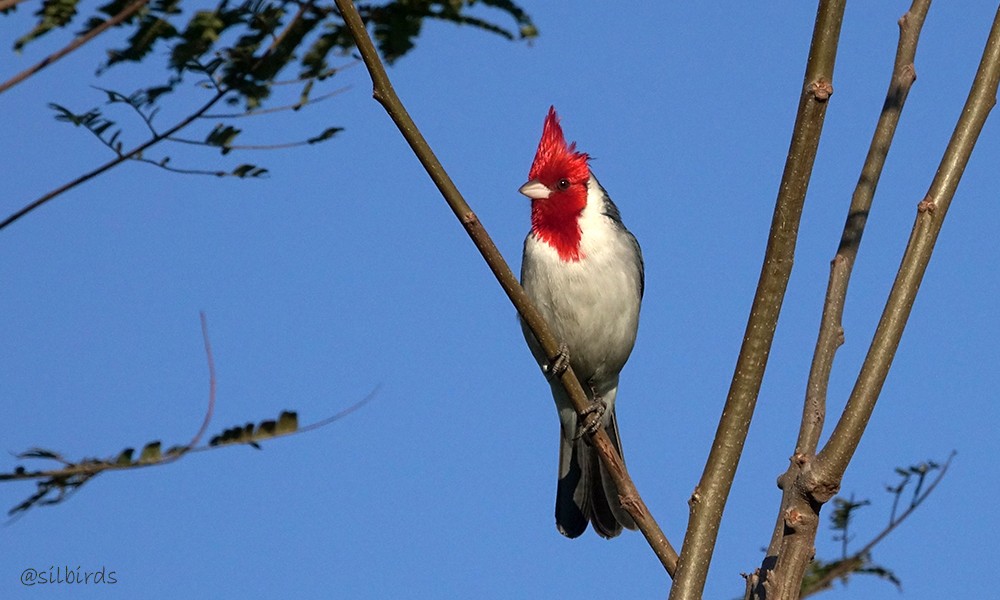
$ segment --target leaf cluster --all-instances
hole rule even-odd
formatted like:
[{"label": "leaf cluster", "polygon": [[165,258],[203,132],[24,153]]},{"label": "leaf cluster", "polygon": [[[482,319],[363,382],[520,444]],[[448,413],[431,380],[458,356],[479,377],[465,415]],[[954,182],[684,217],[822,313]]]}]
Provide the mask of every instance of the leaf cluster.
[{"label": "leaf cluster", "polygon": [[[277,420],[268,420],[227,429],[212,437],[207,446],[175,445],[164,451],[160,440],[147,442],[140,452],[138,458],[134,458],[135,448],[127,447],[111,458],[85,458],[74,462],[66,459],[58,452],[43,448],[32,448],[15,456],[20,460],[46,460],[58,463],[58,468],[31,470],[22,465],[17,465],[11,473],[0,473],[0,482],[32,479],[37,480],[35,492],[8,511],[8,515],[15,516],[37,506],[46,506],[58,504],[65,500],[92,478],[105,471],[129,469],[167,464],[192,451],[202,451],[230,445],[248,445],[258,449],[262,441],[293,434],[300,432],[297,413],[288,410],[281,412]],[[325,425],[335,419],[327,419],[308,428]]]},{"label": "leaf cluster", "polygon": [[[151,63],[154,57],[166,56],[166,78],[129,94],[105,89],[109,104],[126,103],[142,118],[151,135],[137,145],[125,147],[121,129],[97,107],[80,112],[52,103],[58,119],[87,129],[116,155],[112,160],[33,201],[0,222],[0,230],[64,192],[128,160],[141,161],[176,173],[253,178],[267,176],[268,168],[246,162],[226,169],[176,167],[167,155],[151,159],[143,153],[164,141],[217,148],[224,156],[234,150],[274,150],[322,143],[344,130],[331,125],[308,137],[261,144],[236,144],[236,138],[244,130],[226,122],[216,122],[202,139],[179,138],[178,133],[200,120],[234,119],[297,110],[343,92],[346,87],[313,96],[315,84],[327,80],[344,67],[331,66],[332,57],[347,57],[354,43],[338,8],[332,1],[302,0],[221,0],[213,6],[200,5],[194,0],[112,0],[87,17],[80,16],[79,0],[46,0],[36,14],[36,25],[13,43],[16,51],[51,32],[82,24],[75,39],[63,49],[0,84],[1,93],[112,28],[129,32],[125,46],[108,49],[97,74],[124,63]],[[427,19],[465,25],[509,39],[530,39],[538,34],[530,18],[513,0],[396,0],[362,5],[366,26],[372,29],[386,62],[394,62],[411,50]],[[195,86],[213,93],[206,103],[173,125],[153,126],[159,103],[193,77]],[[297,100],[264,109],[265,102],[280,96],[274,92],[279,86],[298,86]],[[17,10],[20,0],[0,0],[0,15]],[[221,102],[243,108],[224,114],[214,114],[209,111]],[[514,27],[501,25],[499,17],[511,18]]]},{"label": "leaf cluster", "polygon": [[[296,68],[293,78],[307,84],[327,78],[335,71],[330,64],[331,57],[348,55],[354,43],[334,3],[305,0],[245,0],[241,2],[220,1],[212,7],[202,7],[192,0],[113,0],[97,8],[94,13],[82,18],[80,0],[46,0],[35,14],[37,19],[33,28],[14,41],[15,52],[53,31],[80,25],[77,35],[85,35],[138,2],[146,5],[116,26],[129,32],[125,46],[109,49],[99,72],[122,63],[141,63],[152,56],[167,55],[168,80],[155,88],[159,94],[172,91],[187,73],[218,73],[218,83],[234,93],[226,100],[234,105],[242,103],[249,111],[259,108],[270,95],[279,75]],[[390,64],[412,50],[427,18],[471,27],[510,39],[530,39],[538,33],[528,14],[511,0],[393,0],[359,6],[360,14],[373,33],[383,57]],[[502,25],[493,15],[511,18],[513,26]],[[492,9],[480,17],[476,4]]]}]

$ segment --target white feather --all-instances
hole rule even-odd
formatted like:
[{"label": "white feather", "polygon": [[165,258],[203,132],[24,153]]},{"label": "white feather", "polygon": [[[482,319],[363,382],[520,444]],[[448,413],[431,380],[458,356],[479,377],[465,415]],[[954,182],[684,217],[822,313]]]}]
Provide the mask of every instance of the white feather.
[{"label": "white feather", "polygon": [[[557,338],[568,346],[571,366],[584,388],[607,404],[606,418],[610,417],[616,394],[619,374],[630,354],[636,338],[642,289],[642,264],[638,246],[626,229],[608,214],[607,194],[592,175],[588,182],[587,203],[579,219],[581,234],[579,260],[565,262],[554,248],[531,233],[526,238],[522,268],[522,284]],[[560,383],[552,385],[565,434],[571,437],[576,435],[576,414],[570,405]],[[528,330],[525,335],[537,362],[544,368],[550,363]]]}]

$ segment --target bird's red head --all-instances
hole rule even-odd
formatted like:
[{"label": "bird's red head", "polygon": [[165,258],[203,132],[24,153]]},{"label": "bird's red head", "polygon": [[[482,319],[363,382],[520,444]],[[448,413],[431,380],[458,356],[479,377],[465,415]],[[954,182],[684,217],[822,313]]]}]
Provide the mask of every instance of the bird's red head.
[{"label": "bird's red head", "polygon": [[563,260],[579,260],[581,232],[578,220],[587,203],[587,186],[590,175],[587,153],[576,152],[575,143],[567,145],[554,107],[550,107],[536,154],[529,173],[529,181],[519,189],[532,200],[532,231],[534,235],[557,250]]}]

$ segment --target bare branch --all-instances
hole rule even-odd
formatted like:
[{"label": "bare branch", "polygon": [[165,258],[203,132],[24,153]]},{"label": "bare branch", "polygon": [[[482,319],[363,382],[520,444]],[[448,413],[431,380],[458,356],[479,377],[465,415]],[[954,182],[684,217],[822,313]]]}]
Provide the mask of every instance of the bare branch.
[{"label": "bare branch", "polygon": [[890,367],[947,211],[983,126],[995,103],[1000,75],[1000,8],[998,8],[969,96],[926,196],[917,206],[915,222],[897,275],[871,345],[843,414],[828,442],[817,457],[814,473],[815,481],[830,485],[837,485],[854,453],[865,429]]},{"label": "bare branch", "polygon": [[227,150],[247,150],[251,151],[270,150],[276,150],[292,148],[310,145],[314,145],[316,142],[314,138],[292,142],[269,144],[247,145],[234,145],[220,146],[200,140],[194,140],[185,138],[171,137],[168,141],[190,145],[202,146],[212,148],[224,148]]},{"label": "bare branch", "polygon": [[[559,344],[538,312],[532,304],[477,217],[466,202],[434,154],[395,93],[359,14],[350,0],[336,0],[337,5],[367,67],[373,82],[373,96],[387,111],[480,252],[500,284],[547,355],[554,358],[559,351]],[[594,427],[590,439],[616,484],[623,498],[623,505],[633,518],[668,573],[672,576],[676,567],[677,555],[642,500],[603,427]],[[572,369],[568,368],[559,379],[584,423],[591,424],[599,417],[593,412],[587,413],[588,400]]]},{"label": "bare branch", "polygon": [[207,409],[201,426],[187,446],[190,449],[195,447],[203,437],[211,421],[214,411],[216,397],[217,383],[215,365],[210,338],[208,332],[208,328],[207,317],[204,311],[200,311],[199,315],[209,377],[209,395]]},{"label": "bare branch", "polygon": [[760,388],[787,284],[791,273],[799,223],[829,98],[832,93],[833,70],[846,0],[822,0],[819,4],[793,135],[780,186],[761,273],[729,393],[702,477],[690,499],[691,513],[674,584],[669,597],[673,600],[695,600],[701,598],[714,549],[719,525],[746,438]]},{"label": "bare branch", "polygon": [[814,453],[822,430],[827,388],[836,351],[843,342],[842,314],[850,277],[879,180],[908,94],[916,77],[914,62],[919,37],[931,0],[915,0],[909,10],[899,21],[900,35],[891,79],[883,106],[867,156],[854,192],[837,253],[831,263],[831,271],[818,338],[806,393],[806,404],[796,449],[798,453]]},{"label": "bare branch", "polygon": [[778,479],[783,494],[768,552],[756,577],[756,595],[769,598],[792,598],[797,596],[806,569],[810,561],[819,522],[819,508],[806,488],[802,476],[815,452],[824,422],[827,389],[835,353],[843,341],[842,317],[849,280],[874,195],[906,98],[915,78],[914,61],[919,37],[931,0],[915,0],[909,10],[899,21],[900,33],[893,70],[884,104],[851,202],[838,251],[833,259],[820,327],[807,387],[798,439],[788,470]]}]

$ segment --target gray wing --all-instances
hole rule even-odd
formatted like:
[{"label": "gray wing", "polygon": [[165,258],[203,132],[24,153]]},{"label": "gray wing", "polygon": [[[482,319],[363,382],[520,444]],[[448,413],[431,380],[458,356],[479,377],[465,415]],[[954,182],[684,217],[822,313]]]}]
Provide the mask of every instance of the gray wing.
[{"label": "gray wing", "polygon": [[599,182],[595,176],[594,179],[602,193],[603,199],[602,213],[614,222],[629,239],[635,250],[635,254],[638,260],[639,290],[640,300],[644,292],[644,261],[642,255],[641,248],[635,236],[627,229],[622,221],[619,209]]}]

